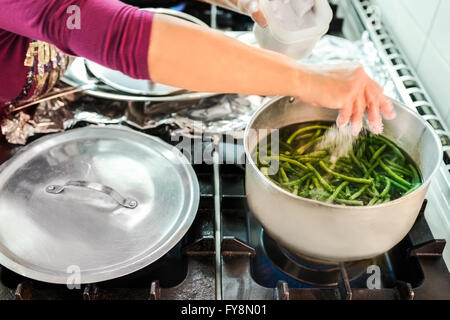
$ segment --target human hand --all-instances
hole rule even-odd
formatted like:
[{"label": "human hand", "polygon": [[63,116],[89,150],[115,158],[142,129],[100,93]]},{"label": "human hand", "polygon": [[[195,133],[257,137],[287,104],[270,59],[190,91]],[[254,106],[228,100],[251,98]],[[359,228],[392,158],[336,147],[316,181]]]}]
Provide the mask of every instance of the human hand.
[{"label": "human hand", "polygon": [[382,114],[386,120],[395,118],[395,111],[385,95],[384,95],[381,87],[366,74],[362,66],[356,63],[326,66],[322,67],[305,67],[308,75],[305,88],[300,99],[305,102],[315,106],[321,106],[334,109],[339,109],[339,115],[336,121],[338,127],[345,126],[350,122],[352,134],[355,136],[361,131],[363,124],[363,117],[366,113],[370,130],[375,134],[381,134],[383,130]]},{"label": "human hand", "polygon": [[236,4],[239,10],[239,11],[252,17],[252,18],[257,24],[263,28],[267,26],[267,22],[259,6],[259,1],[257,0],[236,0]]}]

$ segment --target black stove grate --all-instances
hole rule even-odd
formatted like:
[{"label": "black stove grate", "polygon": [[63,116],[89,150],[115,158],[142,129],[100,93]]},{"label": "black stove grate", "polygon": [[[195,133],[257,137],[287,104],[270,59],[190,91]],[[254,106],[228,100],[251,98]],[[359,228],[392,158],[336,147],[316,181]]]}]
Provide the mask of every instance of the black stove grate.
[{"label": "black stove grate", "polygon": [[[245,168],[241,165],[222,164],[218,166],[219,173],[218,190],[214,187],[214,166],[205,164],[193,165],[199,181],[201,195],[199,208],[195,221],[181,242],[162,258],[153,264],[133,274],[117,279],[100,283],[83,285],[78,289],[70,290],[64,285],[47,284],[22,277],[0,266],[0,299],[83,299],[87,300],[134,299],[265,299],[407,299],[450,298],[450,276],[442,258],[445,241],[434,239],[424,218],[425,203],[413,228],[405,239],[387,253],[354,268],[350,265],[330,266],[315,265],[309,261],[302,261],[279,248],[287,262],[302,263],[315,274],[312,280],[296,269],[285,270],[283,264],[276,257],[268,255],[264,242],[270,242],[270,238],[264,235],[263,229],[248,210],[245,192]],[[216,207],[214,200],[217,191],[220,198],[221,251],[220,266],[216,270],[215,229],[218,223],[215,219]],[[367,289],[367,280],[370,275],[367,271],[367,264],[381,267],[381,289]],[[168,129],[159,128],[145,132],[168,139]],[[320,274],[321,269],[328,269],[327,277]],[[272,246],[278,246],[272,241]]]}]

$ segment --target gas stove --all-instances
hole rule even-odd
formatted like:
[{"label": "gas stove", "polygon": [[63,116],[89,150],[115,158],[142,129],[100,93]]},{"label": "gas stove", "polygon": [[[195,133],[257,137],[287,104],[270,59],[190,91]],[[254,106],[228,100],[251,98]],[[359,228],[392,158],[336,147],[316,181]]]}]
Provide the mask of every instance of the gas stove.
[{"label": "gas stove", "polygon": [[372,259],[333,265],[294,255],[276,243],[264,230],[248,209],[245,192],[245,172],[241,166],[226,164],[199,164],[194,167],[200,186],[200,204],[195,221],[183,239],[158,261],[135,273],[109,281],[87,284],[71,289],[64,285],[49,284],[25,278],[3,267],[0,268],[0,299],[39,300],[117,300],[161,300],[255,300],[280,299],[284,300],[325,299],[450,299],[450,275],[442,257],[445,241],[433,238],[424,216],[426,201],[413,228],[401,242],[388,252]]},{"label": "gas stove", "polygon": [[[87,284],[71,289],[64,285],[49,284],[26,278],[0,266],[0,300],[181,300],[343,300],[378,299],[382,300],[441,299],[450,299],[450,274],[443,257],[447,242],[440,238],[445,232],[430,231],[430,227],[437,225],[442,212],[440,197],[445,197],[443,190],[450,168],[448,162],[443,163],[443,169],[439,172],[419,215],[412,229],[402,241],[388,252],[372,259],[340,264],[331,264],[305,257],[296,256],[278,244],[267,234],[248,208],[245,191],[245,170],[240,164],[221,164],[216,161],[212,164],[193,164],[200,186],[200,205],[194,222],[182,240],[158,261],[132,274],[109,281]],[[438,116],[433,111],[432,103],[415,75],[382,27],[375,27],[371,22],[370,1],[353,0],[339,2],[340,6],[334,6],[335,16],[329,33],[355,39],[360,37],[362,30],[368,31],[388,68],[403,102],[415,108],[438,132],[444,145],[445,161],[450,161],[450,139]],[[219,18],[215,21],[221,29],[236,30],[248,30],[248,25],[238,19],[249,19],[219,8]],[[210,5],[186,3],[182,9],[202,19],[206,22],[212,22]],[[157,136],[172,144],[169,127],[163,126],[143,132]],[[0,164],[19,149],[0,140]],[[242,153],[242,141],[235,140],[236,150]],[[172,1],[169,6],[179,6],[180,2]],[[204,142],[204,147],[208,148],[212,142]],[[105,103],[100,98],[94,103]],[[78,126],[87,125],[79,122]]]}]

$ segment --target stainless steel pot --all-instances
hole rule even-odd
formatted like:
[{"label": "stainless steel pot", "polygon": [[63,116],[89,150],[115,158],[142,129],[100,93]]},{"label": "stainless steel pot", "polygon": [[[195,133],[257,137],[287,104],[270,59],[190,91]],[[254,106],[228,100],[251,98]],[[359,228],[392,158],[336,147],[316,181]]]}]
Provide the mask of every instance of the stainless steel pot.
[{"label": "stainless steel pot", "polygon": [[[430,126],[413,111],[396,101],[392,101],[398,115],[394,120],[386,121],[383,135],[394,141],[411,156],[420,169],[424,182],[422,186],[408,195],[390,202],[373,206],[357,207],[329,204],[296,196],[282,189],[267,179],[259,170],[252,155],[258,139],[252,139],[252,129],[277,129],[291,124],[312,121],[336,121],[337,110],[314,107],[298,101],[289,102],[289,98],[277,97],[266,104],[252,117],[246,130],[244,143],[247,158],[246,169],[246,191],[250,208],[255,216],[261,223],[266,231],[281,245],[295,254],[311,257],[322,261],[333,262],[351,261],[374,257],[387,251],[399,242],[411,229],[419,212],[434,172],[438,169],[442,156],[441,144]],[[260,136],[259,140],[265,138]]]}]

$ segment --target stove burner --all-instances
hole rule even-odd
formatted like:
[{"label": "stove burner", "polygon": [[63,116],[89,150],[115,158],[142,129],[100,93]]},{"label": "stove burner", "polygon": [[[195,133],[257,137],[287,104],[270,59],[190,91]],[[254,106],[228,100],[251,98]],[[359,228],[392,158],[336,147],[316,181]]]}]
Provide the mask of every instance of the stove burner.
[{"label": "stove burner", "polygon": [[332,286],[337,286],[339,282],[339,278],[341,274],[341,268],[345,268],[350,281],[357,278],[367,271],[367,267],[372,264],[372,260],[364,260],[340,264],[324,263],[304,256],[294,255],[282,247],[265,232],[263,230],[261,242],[265,253],[271,262],[281,271],[290,277],[299,281],[310,285],[331,287]]}]

